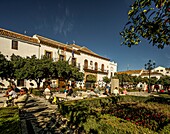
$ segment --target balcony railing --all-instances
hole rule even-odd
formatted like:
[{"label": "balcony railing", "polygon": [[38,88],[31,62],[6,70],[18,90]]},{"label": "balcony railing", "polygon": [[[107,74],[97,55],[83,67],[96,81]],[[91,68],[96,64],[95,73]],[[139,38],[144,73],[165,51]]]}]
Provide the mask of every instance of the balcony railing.
[{"label": "balcony railing", "polygon": [[91,66],[84,66],[83,68],[85,72],[97,73],[108,74],[108,70],[104,70],[100,68],[96,68]]}]

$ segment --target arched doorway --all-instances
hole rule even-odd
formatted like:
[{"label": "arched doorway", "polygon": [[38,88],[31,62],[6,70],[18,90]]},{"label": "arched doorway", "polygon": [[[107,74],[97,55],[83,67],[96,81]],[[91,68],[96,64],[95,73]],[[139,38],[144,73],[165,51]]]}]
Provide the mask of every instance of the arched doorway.
[{"label": "arched doorway", "polygon": [[86,76],[86,84],[85,82],[86,89],[89,89],[90,87],[90,89],[94,87],[95,84],[97,79],[95,75],[90,74]]},{"label": "arched doorway", "polygon": [[86,58],[84,61],[84,68],[87,69],[88,69],[88,60]]},{"label": "arched doorway", "polygon": [[98,64],[99,63],[95,62],[95,71],[99,70],[98,69]]}]

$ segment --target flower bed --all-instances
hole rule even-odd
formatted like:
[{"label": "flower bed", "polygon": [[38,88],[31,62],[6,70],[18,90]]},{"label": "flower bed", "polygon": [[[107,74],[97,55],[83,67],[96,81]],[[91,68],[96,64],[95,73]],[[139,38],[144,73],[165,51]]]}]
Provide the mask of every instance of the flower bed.
[{"label": "flower bed", "polygon": [[[166,104],[166,102],[162,104],[159,103],[159,99],[162,103],[162,100],[168,100],[168,98],[156,99],[153,97],[145,97],[125,96],[121,96],[119,97],[115,97],[97,98],[74,101],[62,103],[60,106],[60,110],[63,115],[69,119],[69,124],[75,128],[82,130],[89,133],[97,132],[104,133],[109,133],[105,131],[108,129],[111,129],[107,131],[113,131],[119,133],[133,133],[134,130],[137,133],[142,133],[142,131],[145,133],[165,133],[169,131],[170,129],[170,109],[169,104]],[[132,126],[130,125],[135,126],[132,130],[132,131],[128,129]],[[116,125],[115,119],[119,120]],[[89,128],[92,127],[92,126],[95,128],[91,129]],[[139,128],[138,131],[135,129]],[[99,124],[95,124],[95,123],[96,122]],[[93,125],[93,122],[95,125],[94,126]],[[156,100],[156,102],[153,101]],[[112,119],[114,120],[109,120]],[[118,128],[116,127],[119,126]]]},{"label": "flower bed", "polygon": [[116,105],[109,109],[109,113],[114,116],[120,118],[124,119],[133,123],[137,125],[143,126],[158,132],[159,130],[164,128],[164,127],[170,123],[170,117],[169,119],[170,114],[166,115],[165,113],[160,112],[156,109],[150,109],[148,104],[148,107],[140,106],[139,104],[135,106],[131,105],[127,105],[126,104],[122,105]]}]

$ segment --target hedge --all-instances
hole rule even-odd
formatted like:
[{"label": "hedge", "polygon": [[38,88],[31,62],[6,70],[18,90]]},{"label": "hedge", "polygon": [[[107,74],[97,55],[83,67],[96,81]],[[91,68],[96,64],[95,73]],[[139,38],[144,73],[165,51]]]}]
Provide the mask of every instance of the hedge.
[{"label": "hedge", "polygon": [[[111,96],[113,97],[99,98],[91,98],[89,99],[64,102],[59,104],[59,109],[62,115],[63,115],[68,118],[69,121],[69,125],[74,126],[73,128],[80,128],[78,129],[89,133],[108,133],[112,131],[116,133],[133,133],[133,131],[144,133],[158,133],[156,132],[162,133],[167,131],[168,132],[170,128],[169,126],[170,120],[169,104],[160,104],[159,101],[162,102],[162,100],[167,100],[167,98],[158,99],[152,96],[150,97],[127,96],[117,96],[119,97]],[[135,115],[139,117],[139,120],[133,119],[133,115],[129,116],[132,120],[132,122],[126,120],[128,114],[130,114],[129,110],[142,112],[140,113],[145,115],[143,116],[137,115]],[[111,114],[107,111],[112,110],[117,110],[116,106],[126,106],[121,108],[121,113],[117,115],[117,118],[112,114]],[[148,127],[149,128],[144,128],[142,127],[142,123],[140,122],[143,118],[145,120],[144,116],[148,114],[149,113],[147,120],[151,123],[152,123],[150,127],[148,124],[144,127]],[[158,116],[158,118],[160,114],[161,115],[160,119],[166,119],[163,123],[163,124],[157,122],[158,121],[154,119],[154,116]],[[115,120],[121,117],[120,122],[124,122],[123,124],[118,122],[117,123],[119,124],[115,125]],[[132,132],[130,128],[131,124],[133,124],[136,126],[132,128]],[[94,125],[94,129],[90,128]],[[159,123],[162,126],[160,127],[159,128]],[[104,119],[103,120],[103,115],[105,115]],[[88,128],[88,125],[90,125],[89,128]],[[99,122],[97,123],[95,124],[95,122]],[[118,110],[120,109],[119,107]],[[114,120],[109,120],[112,119]],[[107,123],[105,122],[108,121]]]},{"label": "hedge", "polygon": [[18,108],[14,107],[9,107],[5,108],[0,108],[0,134],[21,134],[20,124],[20,120]]}]

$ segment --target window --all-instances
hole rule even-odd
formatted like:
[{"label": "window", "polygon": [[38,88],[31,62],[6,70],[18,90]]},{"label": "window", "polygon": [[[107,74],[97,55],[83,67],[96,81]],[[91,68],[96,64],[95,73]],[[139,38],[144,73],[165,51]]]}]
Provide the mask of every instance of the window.
[{"label": "window", "polygon": [[45,52],[45,56],[49,57],[47,58],[52,58],[52,52],[46,51]]},{"label": "window", "polygon": [[111,79],[113,77],[113,73],[111,71]]},{"label": "window", "polygon": [[88,69],[88,60],[84,60],[84,68],[87,69]]},{"label": "window", "polygon": [[163,72],[163,70],[159,70],[162,72]]},{"label": "window", "polygon": [[18,50],[18,41],[12,40],[12,49]]},{"label": "window", "polygon": [[59,60],[64,61],[64,55],[60,55],[60,56]]},{"label": "window", "polygon": [[72,65],[75,66],[76,66],[76,58],[72,58]]},{"label": "window", "polygon": [[98,68],[98,64],[99,63],[95,62],[95,69],[97,72]]},{"label": "window", "polygon": [[102,64],[101,67],[101,71],[104,72],[104,64]]},{"label": "window", "polygon": [[78,67],[80,70],[80,63],[78,63]]},{"label": "window", "polygon": [[19,79],[21,80],[17,80],[17,86],[24,86],[24,79]]},{"label": "window", "polygon": [[90,65],[93,65],[93,61],[90,61]]}]

